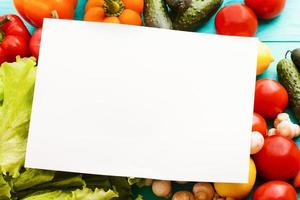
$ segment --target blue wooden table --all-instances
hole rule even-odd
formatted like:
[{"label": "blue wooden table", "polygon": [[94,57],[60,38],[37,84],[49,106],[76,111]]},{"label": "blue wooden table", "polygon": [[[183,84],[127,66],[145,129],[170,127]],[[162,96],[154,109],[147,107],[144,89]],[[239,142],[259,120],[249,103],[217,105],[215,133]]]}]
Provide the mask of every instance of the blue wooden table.
[{"label": "blue wooden table", "polygon": [[[279,60],[283,58],[287,50],[296,48],[300,47],[300,0],[287,0],[287,3],[285,9],[282,14],[278,17],[270,21],[260,21],[259,30],[258,28],[257,36],[261,40],[267,42],[270,47],[275,58],[274,62],[268,70],[258,78],[268,77],[273,79],[277,79],[276,68],[276,64]],[[13,5],[13,0],[0,0],[0,15],[4,14],[13,13],[17,13]],[[135,189],[136,194],[140,193],[144,195],[144,199],[149,200],[160,200],[161,198],[156,197],[151,193],[151,188],[147,187],[142,189]],[[212,17],[205,25],[198,30],[198,32],[215,33],[214,24],[214,17]],[[83,17],[83,11],[87,0],[78,0],[78,5],[76,11],[76,19],[81,20]],[[191,185],[179,185],[174,184],[174,190],[185,189],[191,189]],[[243,0],[224,0],[223,6],[229,4],[243,2]],[[31,32],[35,29],[27,24],[28,27]],[[300,147],[300,138],[296,141]],[[298,191],[299,197],[300,200],[300,191]],[[217,119],[215,123],[218,123]],[[242,65],[241,68],[242,71]]]}]

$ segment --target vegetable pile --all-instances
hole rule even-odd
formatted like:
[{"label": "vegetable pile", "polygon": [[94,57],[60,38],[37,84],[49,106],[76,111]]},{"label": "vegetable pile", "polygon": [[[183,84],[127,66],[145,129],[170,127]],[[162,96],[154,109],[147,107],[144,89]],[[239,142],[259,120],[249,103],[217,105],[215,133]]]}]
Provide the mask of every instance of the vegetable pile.
[{"label": "vegetable pile", "polygon": [[[300,137],[300,127],[298,123],[300,119],[300,49],[289,50],[283,59],[279,61],[277,65],[278,81],[267,78],[256,80],[255,96],[249,162],[249,181],[245,184],[219,183],[195,183],[177,182],[176,184],[188,184],[184,188],[190,188],[176,192],[173,187],[174,183],[170,181],[135,178],[101,176],[30,169],[24,169],[24,162],[35,80],[36,64],[39,55],[43,18],[73,19],[77,0],[14,0],[15,7],[22,18],[38,29],[31,36],[20,17],[12,14],[0,16],[0,149],[0,200],[16,199],[25,200],[104,200],[117,199],[126,200],[133,199],[132,185],[142,186],[151,186],[153,193],[158,197],[176,200],[237,200],[247,198],[252,191],[254,200],[297,200],[298,196],[295,188],[300,188],[300,151],[293,139]],[[214,15],[216,33],[224,35],[252,36],[256,34],[260,19],[269,20],[274,18],[282,12],[286,0],[245,0],[243,4],[231,4],[219,9],[222,5],[222,0],[88,0],[85,7],[84,21],[114,23],[171,29],[192,31],[196,30]],[[262,75],[274,60],[270,48],[264,43],[260,42],[258,46],[257,66],[256,75]],[[291,114],[285,113],[288,105],[291,109],[298,122],[294,123]],[[258,178],[261,183],[255,188]],[[138,195],[137,200],[143,200],[142,196]],[[272,124],[272,128],[268,129],[268,124]]]}]

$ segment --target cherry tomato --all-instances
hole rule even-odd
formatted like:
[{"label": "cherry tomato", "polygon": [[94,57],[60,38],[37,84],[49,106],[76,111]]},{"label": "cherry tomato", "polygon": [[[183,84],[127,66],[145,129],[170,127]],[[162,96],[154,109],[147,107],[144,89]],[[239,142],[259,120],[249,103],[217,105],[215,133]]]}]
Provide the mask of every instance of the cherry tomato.
[{"label": "cherry tomato", "polygon": [[256,113],[253,113],[252,131],[257,131],[261,133],[264,137],[267,135],[267,124],[264,118],[260,115]]},{"label": "cherry tomato", "polygon": [[274,136],[266,137],[265,140],[264,145],[262,149],[256,154],[252,156],[254,160],[257,168],[258,174],[263,178],[269,180],[288,180],[296,176],[298,172],[299,168],[299,150],[295,142],[289,138],[283,136],[277,135],[272,135]]},{"label": "cherry tomato", "polygon": [[265,183],[257,188],[253,196],[253,200],[298,200],[297,193],[295,189],[288,183],[281,181],[272,181]]},{"label": "cherry tomato", "polygon": [[32,56],[34,56],[37,60],[39,55],[40,44],[41,40],[42,28],[40,28],[36,30],[32,36],[30,40],[30,41],[29,45]]},{"label": "cherry tomato", "polygon": [[270,79],[261,79],[256,81],[255,96],[254,107],[254,111],[259,114],[266,118],[276,118],[278,114],[284,112],[285,109],[288,104],[288,94],[286,90],[281,84],[274,80]]},{"label": "cherry tomato", "polygon": [[254,36],[256,33],[258,25],[258,21],[256,16],[254,12],[248,7],[242,4],[234,4],[223,7],[217,14],[215,20],[215,24],[216,32],[219,34],[224,35],[245,36]]},{"label": "cherry tomato", "polygon": [[245,4],[253,10],[259,18],[264,19],[271,19],[277,16],[281,13],[284,8],[286,0],[245,0]]}]

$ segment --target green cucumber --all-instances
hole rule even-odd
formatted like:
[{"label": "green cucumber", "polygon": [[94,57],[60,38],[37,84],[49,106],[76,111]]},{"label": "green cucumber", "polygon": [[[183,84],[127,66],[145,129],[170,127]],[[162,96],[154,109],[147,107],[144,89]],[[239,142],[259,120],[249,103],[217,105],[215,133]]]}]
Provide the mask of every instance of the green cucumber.
[{"label": "green cucumber", "polygon": [[173,22],[173,28],[179,30],[194,30],[196,29],[210,18],[218,9],[221,5],[223,1],[224,0],[192,0],[188,8],[186,9],[182,12],[178,12],[174,15],[172,20]]},{"label": "green cucumber", "polygon": [[192,1],[193,0],[166,0],[167,5],[173,10],[178,12],[182,12],[186,10],[190,5]]},{"label": "green cucumber", "polygon": [[161,28],[172,29],[172,22],[168,14],[168,12],[166,4],[164,0],[145,0],[144,3],[144,17],[145,23],[147,26]]},{"label": "green cucumber", "polygon": [[300,76],[296,66],[295,65],[291,60],[287,59],[282,59],[277,65],[277,71],[279,80],[286,89],[288,93],[290,106],[297,119],[300,121]]}]

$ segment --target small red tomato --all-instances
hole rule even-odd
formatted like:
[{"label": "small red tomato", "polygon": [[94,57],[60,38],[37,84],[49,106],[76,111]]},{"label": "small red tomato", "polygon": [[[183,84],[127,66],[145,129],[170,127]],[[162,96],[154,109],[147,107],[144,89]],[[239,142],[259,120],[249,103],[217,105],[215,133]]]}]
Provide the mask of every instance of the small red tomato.
[{"label": "small red tomato", "polygon": [[242,4],[234,4],[223,7],[217,14],[215,20],[215,24],[216,32],[219,34],[223,35],[244,36],[254,36],[256,33],[258,25],[258,21],[256,16],[254,12],[248,7]]},{"label": "small red tomato", "polygon": [[253,10],[259,18],[264,19],[271,19],[277,16],[281,13],[284,8],[286,0],[245,0],[245,4]]},{"label": "small red tomato", "polygon": [[30,40],[29,47],[30,47],[30,51],[33,57],[34,56],[37,60],[39,55],[40,44],[41,40],[42,28],[40,28],[36,30],[32,36]]},{"label": "small red tomato", "polygon": [[289,180],[297,175],[299,168],[299,150],[295,142],[289,138],[283,136],[277,135],[272,135],[274,136],[266,137],[265,139],[263,148],[257,154],[253,155],[253,158],[257,168],[258,174],[263,178],[269,180],[282,180],[284,181]]},{"label": "small red tomato", "polygon": [[261,133],[264,137],[267,135],[267,124],[264,118],[260,115],[254,112],[253,114],[252,131],[257,131]]},{"label": "small red tomato", "polygon": [[281,84],[274,80],[270,79],[261,79],[256,81],[255,96],[254,107],[254,111],[259,114],[266,118],[276,118],[278,114],[284,112],[284,111],[288,104],[288,94],[286,90]]},{"label": "small red tomato", "polygon": [[297,193],[295,189],[288,183],[281,181],[272,181],[265,183],[257,188],[253,196],[253,200],[298,200]]}]

